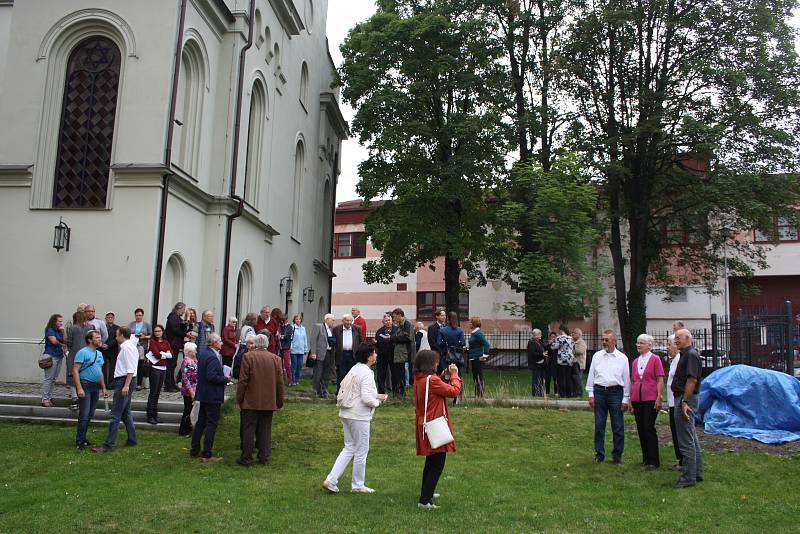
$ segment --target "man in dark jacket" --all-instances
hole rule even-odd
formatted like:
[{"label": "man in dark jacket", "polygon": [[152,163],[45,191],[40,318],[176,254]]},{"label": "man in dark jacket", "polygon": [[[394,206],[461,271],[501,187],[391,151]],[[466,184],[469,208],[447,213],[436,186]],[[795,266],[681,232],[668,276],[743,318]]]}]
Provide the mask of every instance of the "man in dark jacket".
[{"label": "man in dark jacket", "polygon": [[542,332],[539,328],[532,331],[532,338],[528,343],[526,352],[528,360],[528,367],[532,373],[532,388],[531,392],[532,396],[543,396],[543,385],[546,361],[545,356],[545,349],[542,340]]},{"label": "man in dark jacket", "polygon": [[349,371],[355,364],[354,351],[362,342],[362,334],[359,328],[353,324],[353,317],[349,314],[344,314],[342,318],[342,324],[333,328],[333,333],[336,343],[334,350],[334,355],[336,366],[336,376],[337,392],[343,379]]},{"label": "man in dark jacket", "polygon": [[106,344],[104,345],[103,352],[105,359],[103,368],[106,384],[112,384],[114,380],[114,372],[117,356],[119,352],[119,345],[116,339],[116,334],[119,327],[115,322],[115,316],[114,312],[110,311],[105,315],[105,321],[108,337]]},{"label": "man in dark jacket", "polygon": [[175,378],[175,371],[178,360],[178,356],[182,350],[185,336],[189,329],[189,323],[182,318],[186,310],[186,305],[182,302],[178,302],[167,317],[164,334],[166,339],[170,344],[171,350],[173,357],[167,360],[167,371],[165,380],[164,391],[171,392],[177,392],[178,390]]},{"label": "man in dark jacket", "polygon": [[428,327],[428,341],[431,349],[439,353],[440,355],[440,368],[441,368],[443,359],[442,356],[442,349],[439,343],[439,337],[440,329],[445,326],[446,320],[446,311],[442,308],[438,308],[435,314],[436,321]]},{"label": "man in dark jacket", "polygon": [[224,374],[219,351],[222,346],[221,336],[212,332],[208,337],[208,346],[200,351],[198,357],[198,380],[195,392],[195,400],[200,403],[199,416],[192,437],[190,456],[195,457],[200,456],[200,440],[205,432],[201,461],[218,462],[223,459],[213,454],[214,438],[219,422],[221,407],[224,401],[225,387],[229,379]]}]

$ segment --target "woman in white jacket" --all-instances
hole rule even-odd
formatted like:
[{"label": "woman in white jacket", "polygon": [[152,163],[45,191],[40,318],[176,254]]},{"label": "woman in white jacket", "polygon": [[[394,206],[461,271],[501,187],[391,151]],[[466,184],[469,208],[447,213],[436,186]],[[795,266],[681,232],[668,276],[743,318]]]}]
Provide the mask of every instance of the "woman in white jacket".
[{"label": "woman in white jacket", "polygon": [[339,409],[339,416],[342,422],[344,435],[344,446],[322,486],[326,490],[333,493],[338,493],[338,480],[352,459],[352,492],[363,493],[375,493],[373,489],[365,486],[366,461],[369,449],[370,424],[375,408],[387,399],[387,395],[377,393],[372,367],[376,364],[377,356],[373,344],[363,343],[358,346],[354,356],[356,363],[342,381],[337,398]]}]

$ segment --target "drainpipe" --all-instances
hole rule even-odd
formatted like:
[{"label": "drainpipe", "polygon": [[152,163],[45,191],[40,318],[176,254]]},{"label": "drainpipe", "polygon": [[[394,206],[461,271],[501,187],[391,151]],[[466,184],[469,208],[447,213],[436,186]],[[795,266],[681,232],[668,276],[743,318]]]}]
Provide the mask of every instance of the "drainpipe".
[{"label": "drainpipe", "polygon": [[157,249],[154,278],[153,293],[153,306],[151,316],[154,325],[157,321],[160,297],[160,287],[162,278],[166,225],[170,180],[174,173],[170,171],[175,122],[175,115],[178,92],[178,82],[180,71],[183,35],[185,26],[187,0],[181,0],[180,7],[178,28],[174,56],[174,66],[172,78],[171,96],[168,115],[168,127],[164,153],[164,168],[168,170],[162,177],[162,191],[160,205],[159,231],[157,239]]},{"label": "drainpipe", "polygon": [[[330,239],[329,260],[328,264],[330,273],[334,273],[333,272],[334,249],[335,245],[334,241],[335,235],[335,225],[337,202],[338,176],[339,154],[340,153],[336,152],[334,158],[332,170],[333,182],[333,189],[332,194],[333,204],[330,217],[330,235],[327,237]],[[328,278],[329,279],[327,296],[328,300],[328,311],[332,310],[332,282],[333,276],[329,273]],[[339,148],[341,151],[341,144]]]},{"label": "drainpipe", "polygon": [[250,0],[247,44],[240,50],[236,103],[235,120],[233,134],[233,150],[231,164],[231,172],[229,198],[238,202],[235,214],[227,216],[222,287],[222,293],[221,324],[227,324],[227,304],[229,281],[232,232],[234,220],[242,215],[244,200],[236,194],[238,160],[239,156],[240,132],[246,52],[250,49],[253,43],[253,33],[255,10],[255,0]]}]

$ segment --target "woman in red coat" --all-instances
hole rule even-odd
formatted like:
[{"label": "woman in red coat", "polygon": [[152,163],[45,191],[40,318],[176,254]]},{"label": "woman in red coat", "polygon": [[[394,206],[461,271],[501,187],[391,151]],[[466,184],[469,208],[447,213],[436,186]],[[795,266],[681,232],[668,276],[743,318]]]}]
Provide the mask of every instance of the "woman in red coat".
[{"label": "woman in red coat", "polygon": [[[446,411],[447,397],[456,398],[461,393],[462,383],[456,365],[450,365],[442,374],[449,373],[451,379],[449,384],[436,374],[439,361],[439,353],[429,350],[423,350],[417,353],[414,363],[414,373],[415,379],[414,390],[416,410],[416,435],[417,455],[426,457],[422,480],[422,486],[418,507],[428,510],[438,508],[432,501],[438,481],[443,471],[447,453],[457,451],[455,441],[437,448],[431,448],[422,426],[425,418],[425,396],[427,376],[431,376],[429,386],[427,409],[427,420],[430,421],[443,415]],[[452,422],[448,415],[448,424],[453,434]]]}]

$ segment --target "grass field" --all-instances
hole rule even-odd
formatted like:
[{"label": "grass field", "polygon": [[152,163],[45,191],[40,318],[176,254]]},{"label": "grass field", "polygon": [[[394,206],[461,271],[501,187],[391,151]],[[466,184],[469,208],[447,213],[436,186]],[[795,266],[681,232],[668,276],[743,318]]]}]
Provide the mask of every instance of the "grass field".
[{"label": "grass field", "polygon": [[[796,532],[800,502],[797,495],[800,459],[749,453],[706,453],[706,482],[687,490],[673,490],[672,449],[662,449],[663,468],[655,473],[641,471],[638,440],[628,433],[623,466],[592,463],[592,416],[589,412],[461,406],[452,409],[459,452],[450,455],[439,487],[441,510],[421,511],[416,508],[423,460],[415,456],[411,403],[397,403],[380,408],[373,422],[371,448],[367,469],[367,483],[378,491],[372,495],[342,493],[332,496],[319,488],[341,446],[341,427],[333,404],[294,400],[275,419],[273,452],[270,465],[246,469],[235,465],[238,443],[238,413],[229,404],[217,438],[217,452],[226,459],[218,465],[202,464],[187,457],[187,439],[140,429],[138,448],[121,448],[103,456],[73,449],[74,428],[0,423],[0,532],[502,532],[663,532],[692,530],[710,532]],[[106,429],[93,429],[88,439],[100,444]],[[338,486],[349,490],[349,469]]]}]

